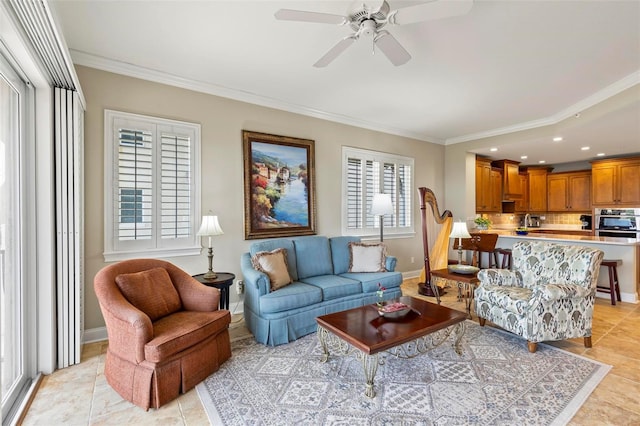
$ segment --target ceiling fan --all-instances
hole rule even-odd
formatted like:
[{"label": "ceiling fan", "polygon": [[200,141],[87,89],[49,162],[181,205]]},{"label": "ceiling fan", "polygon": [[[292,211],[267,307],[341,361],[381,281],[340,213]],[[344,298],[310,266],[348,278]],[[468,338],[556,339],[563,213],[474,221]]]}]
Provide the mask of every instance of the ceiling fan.
[{"label": "ceiling fan", "polygon": [[314,64],[314,67],[326,67],[352,44],[362,36],[371,37],[372,46],[377,46],[385,55],[393,65],[398,66],[404,64],[410,60],[411,56],[397,40],[387,30],[381,29],[387,25],[402,25],[445,18],[465,14],[470,10],[473,4],[473,0],[436,0],[425,3],[392,10],[386,0],[379,1],[368,1],[369,5],[356,0],[349,9],[347,16],[316,12],[286,9],[280,9],[275,14],[276,19],[283,20],[342,25],[348,25],[354,32],[341,40]]}]

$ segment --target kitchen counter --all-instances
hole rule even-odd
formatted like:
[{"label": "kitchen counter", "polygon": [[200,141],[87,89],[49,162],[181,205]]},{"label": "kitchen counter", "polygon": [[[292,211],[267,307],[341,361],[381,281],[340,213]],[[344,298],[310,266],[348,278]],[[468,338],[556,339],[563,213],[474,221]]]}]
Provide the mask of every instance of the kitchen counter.
[{"label": "kitchen counter", "polygon": [[596,243],[606,245],[640,246],[640,240],[628,238],[603,237],[587,235],[562,234],[562,230],[556,231],[559,233],[549,233],[550,229],[543,229],[543,232],[538,232],[530,228],[528,235],[520,235],[516,234],[515,230],[508,230],[492,229],[485,231],[473,231],[471,232],[493,233],[498,234],[500,238],[526,239],[537,240],[544,240],[560,242],[575,242],[577,241],[589,243]]}]

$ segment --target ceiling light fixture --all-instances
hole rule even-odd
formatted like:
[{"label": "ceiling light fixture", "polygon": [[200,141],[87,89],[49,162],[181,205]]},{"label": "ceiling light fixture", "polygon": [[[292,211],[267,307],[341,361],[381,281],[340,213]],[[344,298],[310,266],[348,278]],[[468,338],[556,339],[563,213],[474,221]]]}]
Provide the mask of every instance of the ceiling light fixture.
[{"label": "ceiling light fixture", "polygon": [[561,137],[554,137],[553,140],[555,142],[559,142],[563,140],[563,138]]},{"label": "ceiling light fixture", "polygon": [[523,155],[519,158],[522,159],[523,159],[523,160],[528,158],[528,156],[527,155]]},{"label": "ceiling light fixture", "polygon": [[605,153],[597,153],[596,155],[599,157],[605,156]]},{"label": "ceiling light fixture", "polygon": [[494,152],[498,151],[498,148],[493,147],[495,148],[490,148],[490,152]]},{"label": "ceiling light fixture", "polygon": [[545,160],[541,160],[537,162],[540,164],[543,164],[547,162]]},{"label": "ceiling light fixture", "polygon": [[591,148],[589,146],[585,146],[580,148],[582,149],[581,150],[583,151],[587,151]]}]

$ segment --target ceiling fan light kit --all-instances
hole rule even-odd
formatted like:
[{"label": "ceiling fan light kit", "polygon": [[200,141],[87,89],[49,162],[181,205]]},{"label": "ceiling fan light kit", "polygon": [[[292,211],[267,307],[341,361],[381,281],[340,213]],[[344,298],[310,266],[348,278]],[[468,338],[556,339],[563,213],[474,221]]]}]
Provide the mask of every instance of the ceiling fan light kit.
[{"label": "ceiling fan light kit", "polygon": [[316,67],[326,67],[351,45],[362,36],[372,37],[373,46],[378,47],[392,64],[396,66],[403,65],[411,59],[410,55],[391,33],[381,29],[386,25],[401,25],[439,19],[466,14],[471,8],[474,0],[437,0],[422,4],[391,10],[387,0],[373,2],[369,2],[372,6],[362,2],[354,2],[347,16],[316,12],[282,9],[278,10],[275,14],[276,19],[283,20],[340,25],[348,25],[354,32],[341,40],[313,65]]}]

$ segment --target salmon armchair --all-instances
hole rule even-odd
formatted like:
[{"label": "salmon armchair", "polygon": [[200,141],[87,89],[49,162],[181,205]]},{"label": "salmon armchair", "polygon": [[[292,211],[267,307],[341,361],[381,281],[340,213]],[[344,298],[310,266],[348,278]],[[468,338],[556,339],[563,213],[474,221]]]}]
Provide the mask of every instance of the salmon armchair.
[{"label": "salmon armchair", "polygon": [[159,407],[191,389],[219,368],[231,355],[229,331],[230,311],[218,309],[220,294],[218,289],[203,285],[179,268],[166,261],[151,259],[133,259],[106,266],[94,277],[94,287],[106,325],[109,343],[106,357],[104,374],[110,386],[125,399],[146,410]]}]

